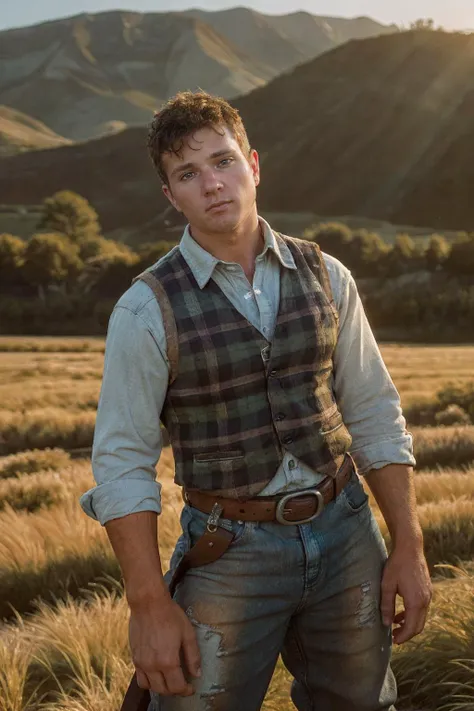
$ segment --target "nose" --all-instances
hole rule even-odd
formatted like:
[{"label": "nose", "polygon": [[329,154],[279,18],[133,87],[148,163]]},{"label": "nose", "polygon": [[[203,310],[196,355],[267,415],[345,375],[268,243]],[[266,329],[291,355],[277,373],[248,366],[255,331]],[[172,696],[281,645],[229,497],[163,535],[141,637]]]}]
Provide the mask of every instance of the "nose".
[{"label": "nose", "polygon": [[222,181],[220,177],[212,167],[207,167],[201,172],[202,184],[203,192],[207,195],[220,191],[223,187]]}]

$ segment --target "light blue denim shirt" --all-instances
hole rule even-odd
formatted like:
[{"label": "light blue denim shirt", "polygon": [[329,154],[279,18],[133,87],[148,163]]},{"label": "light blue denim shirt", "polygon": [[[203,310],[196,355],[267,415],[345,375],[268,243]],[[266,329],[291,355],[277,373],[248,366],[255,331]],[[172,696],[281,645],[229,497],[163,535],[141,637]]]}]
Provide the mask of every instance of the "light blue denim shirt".
[{"label": "light blue denim shirt", "polygon": [[[156,479],[156,466],[162,450],[160,416],[167,390],[169,368],[166,341],[161,313],[154,294],[144,282],[138,280],[118,301],[111,316],[107,334],[103,378],[98,408],[92,455],[92,469],[97,485],[80,496],[80,503],[85,513],[103,525],[110,520],[145,510],[161,512],[161,485]],[[386,368],[368,322],[354,281],[349,270],[333,257],[324,254],[334,298],[340,318],[338,340],[334,356],[333,389],[345,423],[353,438],[351,453],[361,475],[391,463],[415,465],[411,434],[407,432],[398,393]],[[281,269],[297,269],[291,253],[285,246],[279,247],[269,223],[259,217],[264,230],[265,247],[256,260],[253,284],[249,283],[240,264],[219,260],[203,249],[192,237],[187,226],[180,242],[180,249],[201,288],[212,278],[240,313],[271,342],[279,306]],[[273,479],[259,495],[267,495],[309,487],[318,483],[323,477],[287,451]]]}]

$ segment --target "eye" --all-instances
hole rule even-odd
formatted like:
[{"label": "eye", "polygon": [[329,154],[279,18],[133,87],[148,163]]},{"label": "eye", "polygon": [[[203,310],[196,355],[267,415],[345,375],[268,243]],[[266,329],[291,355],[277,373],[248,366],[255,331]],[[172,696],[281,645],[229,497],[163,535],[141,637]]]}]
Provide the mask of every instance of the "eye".
[{"label": "eye", "polygon": [[226,158],[225,158],[220,161],[219,164],[221,166],[223,165],[224,167],[232,163],[234,159],[230,157]]},{"label": "eye", "polygon": [[194,175],[194,173],[192,172],[187,172],[180,177],[180,181],[186,181],[190,178],[188,177]]}]

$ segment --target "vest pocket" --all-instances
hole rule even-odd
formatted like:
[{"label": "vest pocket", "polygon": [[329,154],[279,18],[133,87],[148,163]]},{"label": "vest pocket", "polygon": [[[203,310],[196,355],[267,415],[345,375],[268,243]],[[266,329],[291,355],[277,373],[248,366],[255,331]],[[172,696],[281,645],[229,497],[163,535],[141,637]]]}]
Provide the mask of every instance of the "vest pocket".
[{"label": "vest pocket", "polygon": [[352,438],[343,421],[342,414],[337,410],[333,414],[326,418],[322,418],[320,433],[323,440],[324,444],[328,449],[332,457],[338,457],[346,453],[349,449],[352,443]]},{"label": "vest pocket", "polygon": [[244,457],[244,453],[240,450],[231,450],[227,451],[221,451],[198,453],[193,455],[193,459],[195,463],[217,462],[224,462],[236,460]]}]

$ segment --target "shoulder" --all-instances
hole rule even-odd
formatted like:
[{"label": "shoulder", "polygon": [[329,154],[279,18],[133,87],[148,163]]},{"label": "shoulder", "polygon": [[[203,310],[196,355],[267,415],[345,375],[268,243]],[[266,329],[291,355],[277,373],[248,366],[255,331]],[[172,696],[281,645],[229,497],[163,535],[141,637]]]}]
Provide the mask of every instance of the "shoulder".
[{"label": "shoulder", "polygon": [[350,270],[340,261],[334,257],[322,251],[322,256],[326,266],[333,295],[334,301],[339,312],[340,312],[343,306],[349,280],[352,278]]},{"label": "shoulder", "polygon": [[[115,308],[123,308],[128,310],[136,315],[143,316],[146,312],[150,310],[150,304],[154,308],[159,309],[155,296],[151,288],[145,281],[138,279],[122,295],[116,303]],[[170,262],[176,255],[178,248],[177,246],[145,270],[147,272],[152,272],[158,279],[168,271],[168,266]]]},{"label": "shoulder", "polygon": [[351,275],[350,270],[340,261],[334,257],[324,252],[321,252],[323,258],[331,280],[331,286],[333,283],[344,285],[348,280]]},{"label": "shoulder", "polygon": [[320,250],[319,245],[313,241],[282,235],[286,242],[291,244],[300,250],[305,255],[317,253],[319,258],[323,260],[328,273],[331,288],[334,300],[339,311],[348,282],[351,277],[351,272],[343,263],[334,257]]}]

